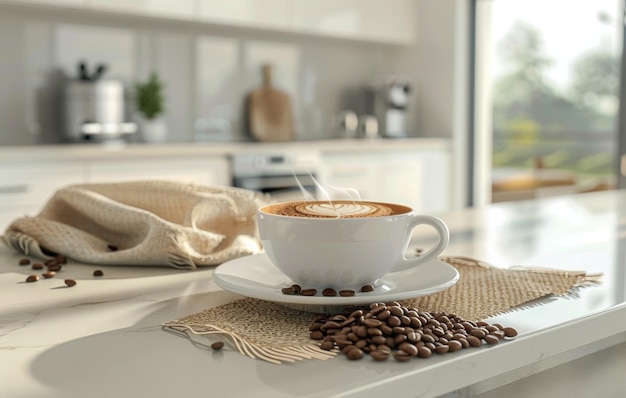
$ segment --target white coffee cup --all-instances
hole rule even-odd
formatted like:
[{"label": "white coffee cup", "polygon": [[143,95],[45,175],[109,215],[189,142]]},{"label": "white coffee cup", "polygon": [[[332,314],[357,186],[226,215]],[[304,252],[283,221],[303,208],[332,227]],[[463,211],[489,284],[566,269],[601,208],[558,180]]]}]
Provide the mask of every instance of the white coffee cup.
[{"label": "white coffee cup", "polygon": [[[378,202],[369,202],[359,201],[359,203],[383,205],[396,209],[392,215],[349,218],[343,217],[319,218],[277,214],[268,212],[277,209],[275,205],[264,206],[257,211],[259,232],[263,247],[273,264],[294,282],[305,288],[357,289],[366,284],[376,284],[379,278],[390,272],[402,271],[432,261],[447,247],[449,240],[449,231],[445,223],[438,218],[427,215],[418,215],[408,206]],[[438,233],[438,240],[434,245],[419,256],[407,256],[406,252],[410,242],[414,228],[420,225],[428,225]]]}]

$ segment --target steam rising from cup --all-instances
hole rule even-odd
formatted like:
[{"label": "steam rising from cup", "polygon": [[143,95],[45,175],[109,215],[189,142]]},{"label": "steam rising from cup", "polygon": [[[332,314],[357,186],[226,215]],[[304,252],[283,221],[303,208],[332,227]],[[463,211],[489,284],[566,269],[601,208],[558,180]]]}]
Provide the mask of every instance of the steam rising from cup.
[{"label": "steam rising from cup", "polygon": [[[353,188],[333,186],[329,184],[322,185],[312,174],[309,169],[308,174],[315,186],[316,190],[316,195],[311,194],[302,184],[297,175],[293,172],[294,177],[304,197],[305,201],[313,201],[317,200],[328,201],[331,206],[335,207],[333,201],[342,200],[347,200],[355,202],[362,200],[358,191]],[[339,211],[335,211],[337,217],[341,217],[342,215]]]}]

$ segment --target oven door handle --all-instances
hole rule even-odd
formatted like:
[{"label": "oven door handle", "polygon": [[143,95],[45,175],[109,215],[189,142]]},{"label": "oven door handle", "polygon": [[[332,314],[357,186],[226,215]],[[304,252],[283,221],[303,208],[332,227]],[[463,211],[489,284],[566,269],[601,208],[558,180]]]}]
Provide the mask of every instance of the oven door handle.
[{"label": "oven door handle", "polygon": [[[286,176],[284,177],[247,177],[236,182],[236,185],[246,189],[257,190],[261,190],[279,188],[289,188],[293,187],[297,189],[298,185],[296,181],[296,177],[290,176]],[[302,181],[304,178],[299,178],[300,183],[304,186],[311,185],[312,182],[307,175],[306,181]]]}]

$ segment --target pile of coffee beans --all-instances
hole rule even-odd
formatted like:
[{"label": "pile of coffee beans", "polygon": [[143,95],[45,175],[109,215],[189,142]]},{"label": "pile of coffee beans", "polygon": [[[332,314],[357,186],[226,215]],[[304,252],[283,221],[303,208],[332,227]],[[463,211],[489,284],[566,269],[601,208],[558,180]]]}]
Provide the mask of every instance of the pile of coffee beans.
[{"label": "pile of coffee beans", "polygon": [[433,353],[442,354],[457,351],[464,348],[479,347],[484,344],[493,345],[504,339],[517,337],[517,331],[513,328],[481,321],[477,322],[465,320],[453,314],[427,312],[405,307],[396,301],[392,303],[375,303],[367,307],[350,309],[344,313],[332,315],[316,315],[309,329],[311,338],[321,342],[319,347],[325,350],[339,350],[351,360],[361,359],[368,353],[375,361],[385,361],[391,356],[398,361],[407,361],[413,358],[429,358]]},{"label": "pile of coffee beans", "polygon": [[[282,288],[281,292],[286,295],[316,296],[318,292],[318,290],[314,288],[303,288],[297,284],[290,285],[292,286]],[[338,295],[342,297],[351,297],[355,295],[356,291],[352,289],[344,289],[336,290],[332,288],[326,288],[322,290],[322,296],[329,297],[334,297]],[[371,292],[375,290],[374,286],[368,284],[364,285],[360,288],[360,292]]]},{"label": "pile of coffee beans", "polygon": [[[64,265],[67,264],[67,257],[63,255],[58,255],[53,258],[49,259],[44,262],[35,262],[31,264],[31,260],[28,258],[22,258],[17,262],[21,266],[31,265],[31,269],[36,270],[42,270],[47,269],[47,271],[42,272],[41,276],[45,279],[49,279],[56,276],[57,272],[61,271]],[[39,274],[32,274],[27,277],[25,281],[29,283],[36,282],[40,280]],[[76,279],[65,279],[64,282],[67,287],[74,287],[77,283]],[[93,273],[93,277],[101,277],[105,275],[102,270],[96,269]]]}]

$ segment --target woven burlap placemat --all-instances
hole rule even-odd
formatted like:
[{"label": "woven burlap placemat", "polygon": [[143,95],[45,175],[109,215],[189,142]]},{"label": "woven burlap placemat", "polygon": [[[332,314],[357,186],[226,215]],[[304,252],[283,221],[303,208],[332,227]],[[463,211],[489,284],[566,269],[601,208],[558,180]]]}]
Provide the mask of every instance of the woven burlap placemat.
[{"label": "woven burlap placemat", "polygon": [[[539,268],[518,267],[502,269],[477,260],[465,257],[443,257],[439,259],[455,267],[460,273],[459,283],[448,289],[431,295],[400,301],[402,305],[423,311],[453,313],[467,320],[480,320],[529,305],[541,305],[535,300],[548,296],[566,296],[574,293],[574,289],[589,283],[598,283],[601,275],[590,275],[583,271],[569,271]],[[337,354],[333,351],[326,351],[319,348],[318,343],[310,339],[308,328],[312,321],[313,314],[262,300],[244,298],[228,304],[204,310],[163,324],[164,330],[188,337],[204,335],[215,335],[228,336],[238,351],[244,355],[274,363],[291,362],[304,359],[329,359]]]}]

